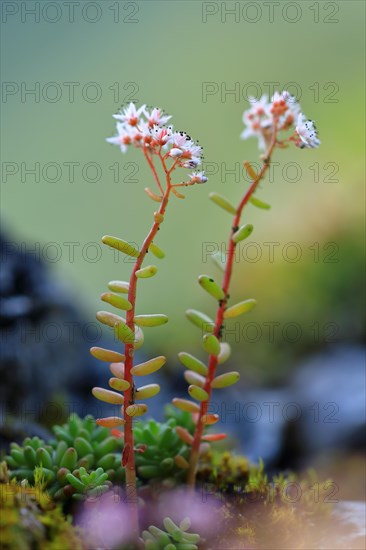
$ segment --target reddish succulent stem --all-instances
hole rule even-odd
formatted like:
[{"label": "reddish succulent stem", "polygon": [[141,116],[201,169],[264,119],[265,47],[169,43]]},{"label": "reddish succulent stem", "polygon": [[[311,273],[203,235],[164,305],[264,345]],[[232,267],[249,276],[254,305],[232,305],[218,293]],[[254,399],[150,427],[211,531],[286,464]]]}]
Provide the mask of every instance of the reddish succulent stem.
[{"label": "reddish succulent stem", "polygon": [[156,183],[162,195],[164,194],[159,178],[157,173],[152,159],[148,151],[147,151],[145,147],[143,151],[144,153],[144,155],[151,169]]},{"label": "reddish succulent stem", "polygon": [[[123,462],[125,467],[126,477],[126,500],[129,506],[131,517],[131,525],[132,531],[138,534],[138,515],[136,481],[136,472],[134,454],[133,417],[126,415],[126,407],[134,403],[134,388],[133,377],[131,370],[133,366],[134,356],[134,345],[131,343],[125,343],[125,378],[130,384],[129,389],[124,392],[124,417],[125,421],[124,434],[124,449]],[[135,318],[136,295],[138,278],[136,277],[136,273],[141,267],[150,246],[158,231],[164,215],[168,202],[171,189],[170,175],[163,160],[162,163],[166,176],[166,188],[164,193],[159,180],[152,160],[144,150],[147,161],[152,170],[159,187],[162,190],[163,196],[159,209],[154,215],[154,222],[142,245],[139,255],[135,263],[130,277],[128,299],[133,307],[127,312],[126,319],[126,323],[133,333],[135,329],[134,316]]]},{"label": "reddish succulent stem", "polygon": [[[263,166],[240,202],[233,220],[229,238],[226,265],[223,279],[222,288],[225,294],[225,299],[220,302],[216,316],[214,331],[214,335],[221,341],[221,334],[227,302],[233,267],[235,251],[235,244],[232,237],[239,225],[242,213],[245,206],[255,191],[258,185],[265,175],[270,164],[271,156],[276,144],[277,131],[275,127],[271,140],[264,159]],[[209,397],[206,401],[201,402],[198,418],[191,450],[187,480],[188,486],[194,489],[201,442],[205,426],[202,421],[202,417],[207,414],[211,395],[211,385],[215,375],[218,362],[217,356],[210,354],[208,362],[208,372],[205,383],[204,388]]]}]

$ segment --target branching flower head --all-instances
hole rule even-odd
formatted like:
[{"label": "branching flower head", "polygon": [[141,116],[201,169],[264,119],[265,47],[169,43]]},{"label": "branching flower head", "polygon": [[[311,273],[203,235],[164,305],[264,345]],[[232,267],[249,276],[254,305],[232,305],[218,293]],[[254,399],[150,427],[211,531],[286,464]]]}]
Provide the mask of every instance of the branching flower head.
[{"label": "branching flower head", "polygon": [[[202,163],[202,147],[195,142],[185,131],[174,131],[172,125],[166,126],[171,117],[158,108],[149,109],[144,105],[137,109],[135,104],[131,103],[122,109],[120,113],[113,115],[117,121],[116,128],[117,132],[115,136],[107,138],[107,142],[119,146],[122,153],[126,153],[130,145],[140,148],[143,152],[153,170],[153,156],[159,157],[165,173],[171,174],[176,168],[195,169]],[[198,183],[205,183],[208,179],[203,172],[194,172],[189,176],[189,180],[178,184],[174,184],[172,188],[187,185],[192,185]],[[174,188],[174,194],[183,198]],[[159,184],[160,193],[163,190]],[[148,194],[152,195],[148,189]]]},{"label": "branching flower head", "polygon": [[251,107],[243,113],[243,121],[246,127],[241,135],[242,140],[251,137],[257,137],[259,149],[265,151],[272,138],[274,131],[278,134],[280,132],[292,129],[296,131],[289,137],[279,142],[282,146],[291,141],[301,148],[308,147],[314,148],[320,145],[313,122],[308,120],[302,115],[300,106],[296,98],[286,91],[280,93],[276,91],[269,102],[268,96],[264,95],[259,99],[253,98],[249,98]]}]

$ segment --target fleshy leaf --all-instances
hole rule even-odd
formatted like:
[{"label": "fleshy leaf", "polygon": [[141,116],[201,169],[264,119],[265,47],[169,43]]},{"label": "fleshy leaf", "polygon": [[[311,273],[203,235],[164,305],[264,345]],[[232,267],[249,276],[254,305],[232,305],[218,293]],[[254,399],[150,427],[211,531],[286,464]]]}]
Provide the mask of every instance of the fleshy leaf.
[{"label": "fleshy leaf", "polygon": [[129,344],[134,344],[135,340],[135,336],[131,329],[127,326],[125,322],[124,323],[123,321],[118,323],[114,326],[115,334],[118,339],[124,343]]},{"label": "fleshy leaf", "polygon": [[227,361],[229,358],[231,354],[231,347],[229,343],[225,342],[221,342],[220,345],[220,352],[218,356],[218,364],[221,364]]},{"label": "fleshy leaf", "polygon": [[152,277],[157,273],[158,269],[157,267],[153,265],[149,265],[136,271],[136,273],[135,274],[137,278],[148,278]]},{"label": "fleshy leaf", "polygon": [[103,236],[102,241],[105,244],[113,248],[130,256],[137,258],[140,254],[138,250],[132,246],[132,245],[125,241],[116,237],[111,236]]},{"label": "fleshy leaf", "polygon": [[235,244],[236,242],[236,244],[249,237],[253,231],[253,225],[251,224],[247,224],[242,226],[233,234],[233,235],[232,239]]},{"label": "fleshy leaf", "polygon": [[154,243],[151,243],[149,247],[149,251],[155,256],[159,259],[163,259],[165,256],[165,254],[163,250],[158,246]]},{"label": "fleshy leaf", "polygon": [[195,385],[203,388],[203,387],[205,383],[205,377],[191,370],[186,370],[184,373],[184,377],[187,382],[191,385]]},{"label": "fleshy leaf", "polygon": [[98,399],[104,402],[111,404],[119,405],[123,404],[124,400],[123,396],[120,394],[113,391],[98,387],[94,387],[92,390],[92,394]]},{"label": "fleshy leaf", "polygon": [[114,328],[116,324],[122,322],[124,323],[125,321],[123,318],[115,314],[109,312],[103,311],[98,311],[96,315],[97,320],[104,324],[113,328]]},{"label": "fleshy leaf", "polygon": [[203,336],[202,341],[203,347],[206,352],[212,355],[218,356],[220,352],[220,343],[218,339],[214,335],[210,334],[207,334]]},{"label": "fleshy leaf", "polygon": [[207,401],[209,398],[209,394],[202,388],[198,386],[194,385],[190,385],[188,389],[188,392],[190,396],[198,401]]},{"label": "fleshy leaf", "polygon": [[131,417],[141,416],[147,413],[148,408],[146,404],[131,404],[133,405],[129,405],[126,409],[126,414]]},{"label": "fleshy leaf", "polygon": [[201,275],[198,280],[202,288],[217,300],[222,300],[225,298],[225,294],[221,287],[210,277],[206,275]]},{"label": "fleshy leaf", "polygon": [[91,355],[100,360],[101,360],[105,362],[118,362],[123,361],[125,360],[125,356],[123,354],[110,350],[98,347],[92,347],[90,350]]},{"label": "fleshy leaf", "polygon": [[159,356],[149,360],[143,363],[136,365],[132,367],[131,372],[134,376],[142,376],[151,374],[155,372],[161,368],[166,362],[166,356]]},{"label": "fleshy leaf", "polygon": [[114,281],[110,281],[108,284],[108,288],[113,292],[121,293],[126,295],[129,291],[129,283],[125,281],[121,281],[115,280]]},{"label": "fleshy leaf", "polygon": [[206,365],[191,354],[185,352],[181,352],[177,355],[182,364],[187,368],[203,376],[206,376],[208,372],[208,369]]},{"label": "fleshy leaf", "polygon": [[256,180],[258,176],[258,175],[254,170],[250,163],[248,161],[244,161],[243,164],[246,169],[249,176],[252,180]]},{"label": "fleshy leaf", "polygon": [[225,253],[218,251],[211,255],[211,258],[217,267],[219,267],[220,270],[225,271],[226,263],[226,257]]},{"label": "fleshy leaf", "polygon": [[139,326],[135,326],[135,332],[134,349],[136,349],[136,350],[141,348],[144,342],[144,334],[142,330]]},{"label": "fleshy leaf", "polygon": [[202,437],[202,441],[211,442],[219,441],[227,438],[227,434],[222,433],[220,434],[207,434]]},{"label": "fleshy leaf", "polygon": [[200,409],[198,405],[195,403],[191,401],[185,399],[179,398],[173,398],[172,402],[178,409],[189,412],[194,413],[198,413]]},{"label": "fleshy leaf", "polygon": [[162,314],[148,314],[146,315],[138,315],[134,317],[134,321],[138,326],[145,327],[151,327],[160,326],[167,323],[168,322],[168,318],[166,315]]},{"label": "fleshy leaf", "polygon": [[221,388],[227,387],[233,385],[239,381],[240,377],[240,376],[239,372],[235,371],[231,371],[220,375],[215,378],[214,379],[211,384],[211,387],[216,389]]},{"label": "fleshy leaf", "polygon": [[262,209],[270,209],[271,207],[269,204],[264,202],[257,198],[252,196],[249,200],[249,202],[255,206]]},{"label": "fleshy leaf", "polygon": [[188,445],[192,445],[193,441],[193,437],[186,428],[184,428],[181,426],[176,426],[175,431],[176,429],[176,432],[182,441],[188,444]]},{"label": "fleshy leaf", "polygon": [[122,426],[125,422],[123,418],[121,418],[118,416],[108,416],[105,418],[97,418],[95,422],[98,426],[102,426],[104,428],[117,428],[118,426]]},{"label": "fleshy leaf", "polygon": [[236,214],[236,209],[234,205],[224,197],[218,193],[214,192],[210,192],[212,193],[209,193],[209,198],[216,204],[228,212],[232,214]]},{"label": "fleshy leaf", "polygon": [[146,399],[151,398],[158,394],[160,392],[160,388],[159,384],[148,384],[137,389],[135,395],[135,399],[139,400],[142,399]]},{"label": "fleshy leaf", "polygon": [[115,362],[110,364],[109,368],[114,377],[121,379],[124,379],[125,372],[124,363],[119,362]]},{"label": "fleshy leaf", "polygon": [[162,200],[162,196],[158,195],[153,192],[147,187],[144,190],[151,199],[156,202],[161,203]]},{"label": "fleshy leaf", "polygon": [[254,299],[249,299],[238,303],[233,306],[232,306],[225,310],[224,315],[225,319],[237,317],[252,310],[255,306],[256,304],[256,300]]},{"label": "fleshy leaf", "polygon": [[211,425],[216,424],[219,420],[219,415],[217,414],[207,414],[202,416],[202,423],[204,423],[206,425]]},{"label": "fleshy leaf", "polygon": [[187,309],[186,314],[187,318],[195,325],[203,331],[208,332],[213,332],[214,328],[214,321],[207,315],[197,310],[191,309]]},{"label": "fleshy leaf", "polygon": [[114,377],[109,379],[109,386],[113,389],[117,391],[123,392],[129,389],[130,385],[130,383],[123,379]]},{"label": "fleshy leaf", "polygon": [[119,309],[128,311],[132,309],[132,304],[126,299],[121,296],[118,295],[111,292],[106,292],[108,293],[103,293],[101,296],[101,300]]}]

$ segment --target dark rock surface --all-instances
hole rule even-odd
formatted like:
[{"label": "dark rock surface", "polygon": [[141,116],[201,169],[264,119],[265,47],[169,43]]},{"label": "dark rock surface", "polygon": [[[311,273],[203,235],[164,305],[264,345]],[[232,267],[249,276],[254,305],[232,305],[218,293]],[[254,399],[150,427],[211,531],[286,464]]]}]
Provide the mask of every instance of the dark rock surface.
[{"label": "dark rock surface", "polygon": [[[255,462],[262,458],[267,467],[274,470],[307,467],[315,457],[328,453],[361,452],[365,451],[366,415],[365,349],[361,346],[341,345],[330,348],[308,357],[304,362],[295,367],[293,376],[282,387],[237,389],[238,386],[214,393],[210,411],[219,413],[221,420],[216,426],[219,431],[224,431],[237,441],[237,448]],[[181,395],[186,390],[182,386]]]},{"label": "dark rock surface", "polygon": [[90,392],[91,387],[105,382],[105,372],[100,363],[89,354],[90,345],[103,345],[102,341],[94,344],[89,341],[93,336],[91,322],[82,315],[66,294],[54,281],[47,267],[32,254],[23,252],[3,236],[0,240],[1,260],[0,283],[0,373],[1,380],[0,395],[0,428],[3,440],[8,441],[13,430],[15,439],[19,439],[24,432],[32,435],[42,431],[38,423],[48,426],[61,422],[69,412],[75,411],[83,415],[92,412],[96,413],[95,400]]}]

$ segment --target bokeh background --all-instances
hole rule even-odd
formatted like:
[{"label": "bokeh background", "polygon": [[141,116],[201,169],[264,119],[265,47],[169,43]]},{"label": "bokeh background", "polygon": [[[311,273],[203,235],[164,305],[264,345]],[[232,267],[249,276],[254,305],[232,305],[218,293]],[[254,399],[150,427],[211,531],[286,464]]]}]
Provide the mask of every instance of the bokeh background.
[{"label": "bokeh background", "polygon": [[[276,423],[226,421],[242,450],[255,459],[260,455],[287,468],[299,432],[307,447],[318,451],[356,448],[359,457],[360,431],[365,420],[363,407],[364,337],[363,251],[364,239],[364,2],[358,1],[274,3],[250,2],[149,1],[115,2],[76,2],[73,18],[64,3],[41,2],[40,15],[27,13],[36,3],[4,2],[2,6],[2,228],[7,242],[5,267],[14,260],[13,251],[36,248],[38,257],[46,262],[52,285],[45,295],[51,302],[60,296],[77,310],[83,323],[93,322],[100,295],[111,278],[128,279],[131,266],[97,244],[103,234],[112,234],[140,244],[150,225],[154,205],[142,190],[153,182],[138,150],[124,156],[104,140],[115,133],[112,114],[128,101],[163,107],[173,117],[172,124],[199,140],[205,151],[205,163],[210,176],[207,184],[186,190],[186,200],[172,200],[158,243],[167,253],[158,276],[139,285],[138,312],[163,312],[169,315],[169,325],[146,334],[146,354],[165,353],[168,357],[167,384],[175,385],[183,376],[175,354],[183,350],[202,356],[199,334],[185,319],[184,310],[190,306],[214,315],[213,304],[196,283],[200,272],[220,277],[219,271],[203,253],[207,243],[226,244],[231,217],[208,200],[209,191],[221,192],[236,203],[248,184],[240,172],[243,159],[259,162],[256,140],[240,141],[242,111],[248,106],[247,96],[287,87],[299,98],[305,114],[316,121],[322,144],[318,151],[287,149],[276,153],[272,180],[264,182],[258,196],[272,205],[268,212],[248,205],[244,220],[254,224],[256,249],[242,249],[244,260],[236,265],[231,296],[233,300],[255,297],[259,304],[253,314],[227,327],[237,332],[226,337],[234,349],[230,366],[242,372],[240,388],[225,398],[228,402],[301,402],[304,425]],[[58,389],[62,393],[62,363],[56,359],[74,344],[63,334],[60,342],[39,341],[31,353],[51,347],[52,362],[45,369],[45,378],[61,380]],[[77,363],[69,354],[66,386],[72,389],[81,367],[84,387],[88,386],[88,344],[84,337]],[[336,424],[323,422],[332,409],[323,408],[329,403],[337,403]],[[316,424],[310,411],[312,403],[319,403],[320,419]],[[27,396],[32,390],[33,374],[28,373]],[[273,262],[269,255],[268,242],[275,243]],[[39,177],[25,171],[33,168],[39,163]],[[276,323],[274,337],[270,338],[268,323]],[[28,260],[22,287],[27,295],[27,274]],[[7,286],[3,295],[8,299],[14,286]],[[331,429],[331,442],[323,441]],[[44,292],[38,284],[38,299]],[[254,433],[248,441],[244,433]]]}]

